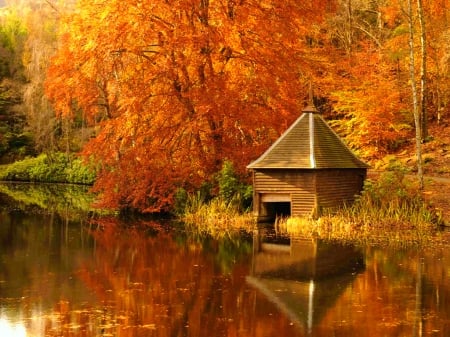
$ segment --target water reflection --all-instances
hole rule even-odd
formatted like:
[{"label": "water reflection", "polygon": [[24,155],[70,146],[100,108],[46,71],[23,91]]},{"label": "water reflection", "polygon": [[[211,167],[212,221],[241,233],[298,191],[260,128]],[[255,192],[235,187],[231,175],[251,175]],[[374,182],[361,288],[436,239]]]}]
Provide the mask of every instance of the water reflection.
[{"label": "water reflection", "polygon": [[14,336],[22,334],[24,326],[27,332],[26,336],[45,336],[47,322],[53,322],[53,310],[62,299],[69,301],[92,301],[92,294],[86,291],[84,284],[76,277],[76,270],[79,262],[91,257],[95,249],[94,241],[85,228],[86,220],[74,221],[55,212],[38,209],[33,205],[13,203],[2,195],[0,206],[0,279],[0,317],[2,321],[2,331],[0,336]]},{"label": "water reflection", "polygon": [[9,320],[4,318],[0,318],[0,336],[5,337],[26,337],[27,333],[24,325],[20,323],[12,324]]},{"label": "water reflection", "polygon": [[[339,247],[335,244],[324,244],[321,250],[321,242],[313,241],[305,243],[292,238],[288,244],[261,243],[261,234],[258,237],[254,258],[253,274],[247,279],[265,298],[259,304],[264,305],[265,299],[269,299],[297,325],[304,335],[319,336],[341,335],[350,336],[450,336],[450,281],[449,274],[450,252],[447,247],[430,247],[423,249],[392,249],[377,247],[364,247],[360,250],[349,246]],[[344,266],[341,270],[334,267],[339,265]],[[322,274],[322,265],[327,272]],[[363,257],[364,264],[359,263]]]},{"label": "water reflection", "polygon": [[[20,209],[34,209],[34,211],[45,210],[59,213],[61,215],[74,217],[74,216],[86,213],[93,210],[91,205],[94,200],[93,195],[88,193],[89,187],[81,185],[59,184],[42,184],[20,183],[12,183],[0,182],[0,205],[14,205],[13,207]],[[10,198],[14,200],[14,203],[2,200],[3,199]]]},{"label": "water reflection", "polygon": [[173,225],[147,220],[132,220],[122,221],[112,217],[102,217],[93,222],[84,217],[71,215],[57,207],[45,210],[19,204],[0,194],[0,336],[39,337],[65,336],[78,337],[105,336],[137,337],[144,336],[249,336],[253,337],[274,336],[351,336],[450,336],[450,247],[430,247],[426,249],[397,249],[345,246],[297,238],[277,237],[263,231],[256,232],[254,237],[235,237],[219,241],[193,233],[170,229]]},{"label": "water reflection", "polygon": [[299,237],[292,237],[281,242],[274,241],[270,236],[266,238],[264,228],[255,232],[251,275],[247,277],[247,282],[263,294],[282,311],[307,335],[311,335],[314,326],[319,325],[328,310],[333,307],[336,301],[342,296],[342,292],[353,283],[358,273],[364,270],[364,258],[361,250],[349,245],[333,244],[314,239]]}]

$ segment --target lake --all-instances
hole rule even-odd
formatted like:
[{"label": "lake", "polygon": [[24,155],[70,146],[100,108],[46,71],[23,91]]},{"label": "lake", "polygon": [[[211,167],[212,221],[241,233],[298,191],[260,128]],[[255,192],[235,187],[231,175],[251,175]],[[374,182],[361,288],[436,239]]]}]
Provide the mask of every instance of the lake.
[{"label": "lake", "polygon": [[89,198],[82,187],[44,185],[0,184],[0,337],[17,337],[71,336],[76,337],[105,336],[130,337],[153,336],[256,336],[450,336],[450,248],[444,245],[420,249],[358,246],[279,235],[267,226],[249,233],[216,239],[184,229],[181,225],[172,222],[147,219],[120,219],[112,215],[98,215],[89,210]]}]

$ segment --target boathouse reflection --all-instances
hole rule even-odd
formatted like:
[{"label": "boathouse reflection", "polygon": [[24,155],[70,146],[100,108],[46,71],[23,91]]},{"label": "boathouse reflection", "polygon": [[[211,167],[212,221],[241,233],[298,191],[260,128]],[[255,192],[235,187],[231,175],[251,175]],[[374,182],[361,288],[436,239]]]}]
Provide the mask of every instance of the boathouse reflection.
[{"label": "boathouse reflection", "polygon": [[365,269],[363,252],[353,246],[334,243],[326,243],[322,240],[300,237],[293,237],[282,240],[267,236],[265,229],[260,229],[254,232],[254,239],[251,274],[247,278],[247,282],[258,290],[288,316],[293,323],[299,325],[307,334],[311,333],[313,326],[318,325],[327,311],[331,308],[347,287],[352,284],[358,273]]}]

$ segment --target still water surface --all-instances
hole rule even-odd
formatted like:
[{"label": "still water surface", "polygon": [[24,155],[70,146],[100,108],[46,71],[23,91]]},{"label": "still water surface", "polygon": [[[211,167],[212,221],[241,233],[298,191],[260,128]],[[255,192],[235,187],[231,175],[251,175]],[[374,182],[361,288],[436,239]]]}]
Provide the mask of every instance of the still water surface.
[{"label": "still water surface", "polygon": [[218,240],[187,232],[172,224],[147,220],[121,220],[106,216],[89,221],[85,213],[64,193],[63,203],[55,201],[48,195],[39,207],[24,196],[27,188],[0,193],[0,337],[17,337],[71,336],[75,337],[108,336],[132,337],[149,336],[257,336],[450,336],[450,248],[441,246],[425,249],[392,249],[372,247],[356,247],[295,238],[278,237],[263,227],[251,235]]}]

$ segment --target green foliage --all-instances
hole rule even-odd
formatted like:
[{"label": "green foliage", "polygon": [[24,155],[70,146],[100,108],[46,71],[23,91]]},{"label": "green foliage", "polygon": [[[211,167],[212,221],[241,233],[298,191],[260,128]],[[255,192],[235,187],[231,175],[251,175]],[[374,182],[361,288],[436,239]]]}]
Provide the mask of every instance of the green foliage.
[{"label": "green foliage", "polygon": [[372,203],[376,203],[377,207],[385,207],[388,203],[399,206],[413,202],[413,200],[419,198],[418,194],[413,189],[413,187],[406,178],[409,170],[396,160],[390,160],[385,172],[380,175],[376,183],[370,180],[366,181],[364,190],[362,196],[368,198]]},{"label": "green foliage", "polygon": [[252,198],[253,193],[252,186],[247,184],[242,183],[236,174],[233,163],[230,161],[226,160],[223,164],[221,171],[217,174],[217,181],[219,189],[219,197],[224,200],[233,200],[236,202],[244,209],[248,208],[251,204]]},{"label": "green foliage", "polygon": [[24,79],[23,71],[22,56],[24,46],[27,35],[27,31],[23,21],[18,16],[16,12],[9,12],[8,15],[2,17],[0,24],[0,77],[6,77],[15,78],[20,80]]},{"label": "green foliage", "polygon": [[229,161],[225,161],[221,170],[216,177],[218,193],[215,197],[211,198],[209,193],[204,192],[211,190],[210,186],[191,194],[187,193],[185,189],[179,189],[175,196],[175,212],[186,225],[197,231],[216,237],[229,236],[241,230],[249,230],[253,228],[255,224],[255,220],[251,213],[244,211],[247,211],[252,199],[252,187],[241,182],[235,172],[233,164]]},{"label": "green foliage", "polygon": [[71,161],[69,165],[65,170],[67,179],[68,182],[86,184],[93,184],[96,178],[94,170],[93,170],[82,162],[83,161],[79,159],[74,159],[76,160]]},{"label": "green foliage", "polygon": [[95,171],[82,163],[81,159],[72,157],[62,153],[55,153],[50,156],[43,154],[35,158],[28,158],[6,166],[6,168],[0,172],[0,180],[22,181],[60,183],[93,184],[95,177]]},{"label": "green foliage", "polygon": [[187,191],[183,188],[179,188],[175,193],[174,200],[175,198],[174,207],[174,213],[178,215],[183,215],[186,208],[188,200],[188,195]]},{"label": "green foliage", "polygon": [[21,100],[21,92],[20,85],[9,79],[0,80],[0,156],[3,162],[8,162],[27,153],[31,153],[33,146],[33,140],[30,134],[24,131],[26,123],[24,114],[17,107]]},{"label": "green foliage", "polygon": [[231,209],[233,214],[236,212],[241,213],[247,211],[251,205],[253,193],[252,186],[241,182],[234,169],[233,163],[229,161],[225,161],[222,168],[217,174],[215,180],[217,184],[217,192],[215,197],[212,196],[213,185],[205,182],[200,189],[194,193],[189,193],[183,188],[179,188],[175,194],[174,211],[175,214],[183,217],[187,214],[192,214],[200,210],[203,212],[210,208],[213,213],[230,213]]},{"label": "green foliage", "polygon": [[418,188],[408,176],[408,170],[397,161],[391,161],[389,169],[380,175],[376,181],[367,180],[365,184],[364,190],[353,206],[343,210],[342,215],[351,219],[365,228],[382,228],[388,230],[399,230],[403,229],[426,230],[433,228],[440,223],[440,219],[426,203],[420,193],[418,193]]},{"label": "green foliage", "polygon": [[18,16],[17,13],[10,13],[6,18],[6,19],[0,27],[0,41],[4,47],[11,51],[15,51],[22,48],[27,32],[23,22]]},{"label": "green foliage", "polygon": [[405,24],[404,24],[397,26],[392,32],[392,37],[395,37],[404,35],[409,33],[409,27]]},{"label": "green foliage", "polygon": [[240,193],[240,184],[235,174],[233,163],[229,161],[225,161],[221,170],[218,175],[217,179],[219,187],[219,196],[226,200],[230,199],[236,194]]}]

